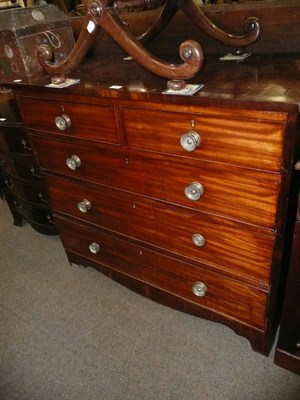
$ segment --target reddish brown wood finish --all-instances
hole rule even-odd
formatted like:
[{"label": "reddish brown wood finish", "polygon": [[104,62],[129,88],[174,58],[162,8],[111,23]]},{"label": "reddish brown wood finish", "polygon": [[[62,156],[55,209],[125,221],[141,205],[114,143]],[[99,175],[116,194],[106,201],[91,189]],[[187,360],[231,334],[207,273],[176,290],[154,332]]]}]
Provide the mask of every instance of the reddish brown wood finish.
[{"label": "reddish brown wood finish", "polygon": [[[289,252],[283,253],[287,238],[288,222],[295,219],[294,210],[287,205],[295,200],[295,177],[292,172],[295,156],[299,156],[297,123],[299,83],[296,58],[269,60],[252,59],[244,64],[222,64],[216,61],[206,64],[202,78],[205,83],[204,89],[193,97],[163,95],[164,81],[120,60],[118,70],[110,69],[109,59],[88,61],[73,75],[82,79],[79,85],[62,90],[42,88],[39,83],[14,87],[31,140],[50,193],[56,216],[70,263],[90,265],[147,297],[183,311],[227,324],[250,340],[253,348],[265,354],[269,352],[278,325],[281,277],[289,262]],[[192,127],[202,134],[202,145],[191,154],[183,151],[179,145],[180,136]],[[185,185],[200,177],[206,191],[198,202],[189,202],[184,195]],[[191,286],[203,277],[210,288],[203,300],[191,293]],[[54,123],[55,115],[68,113],[72,123],[67,131],[59,132]],[[66,158],[77,154],[83,163],[74,172],[66,166]],[[192,234],[205,232],[205,245],[197,248],[191,240]],[[78,211],[78,202],[88,199],[93,207],[86,213]],[[97,240],[102,251],[94,255],[85,246]],[[110,89],[110,84],[122,82],[121,90]],[[92,75],[99,65],[103,67],[101,76]]]},{"label": "reddish brown wood finish", "polygon": [[[185,258],[198,262],[206,263],[224,272],[228,272],[241,278],[244,277],[258,285],[268,286],[274,235],[265,235],[254,232],[241,225],[231,223],[230,226],[225,225],[225,220],[220,226],[220,221],[214,221],[213,217],[209,218],[203,215],[197,215],[178,209],[163,208],[159,203],[145,200],[137,196],[127,196],[118,191],[95,190],[90,186],[87,193],[87,188],[79,184],[46,176],[47,185],[50,189],[51,198],[61,212],[100,226],[113,232],[118,232],[127,237],[132,238]],[[92,204],[91,210],[84,214],[78,210],[77,204],[86,198]],[[206,242],[201,249],[193,244],[192,236],[197,233],[204,235]]]},{"label": "reddish brown wood finish", "polygon": [[[274,231],[276,227],[275,221],[277,206],[277,199],[281,178],[279,174],[271,174],[261,170],[256,171],[210,163],[166,156],[162,157],[156,155],[133,151],[125,151],[121,148],[112,148],[97,144],[77,143],[70,143],[70,139],[60,140],[50,140],[32,135],[33,146],[41,157],[41,166],[47,170],[92,182],[97,182],[107,186],[111,186],[175,204],[179,204],[194,210],[213,213],[218,215],[267,228]],[[204,193],[198,201],[189,200],[185,195],[185,188],[194,182],[198,182],[204,187]],[[66,160],[74,154],[81,159],[81,166],[74,171],[67,168]],[[105,165],[104,169],[94,168],[99,157],[99,153]],[[235,204],[239,204],[238,209]]]},{"label": "reddish brown wood finish", "polygon": [[[238,321],[244,325],[260,330],[264,330],[265,320],[265,309],[263,305],[267,300],[268,294],[251,286],[245,285],[236,280],[225,277],[198,266],[183,262],[164,254],[159,254],[145,246],[122,239],[117,236],[84,225],[77,222],[73,223],[64,218],[57,217],[56,221],[59,226],[62,239],[65,249],[85,257],[93,262],[106,265],[115,270],[165,291],[218,314],[233,321]],[[207,295],[203,297],[197,297],[192,294],[192,286],[197,281],[205,281],[208,289]],[[102,249],[99,254],[93,255],[89,250],[90,241],[98,242]],[[89,265],[89,261],[84,264]]]}]

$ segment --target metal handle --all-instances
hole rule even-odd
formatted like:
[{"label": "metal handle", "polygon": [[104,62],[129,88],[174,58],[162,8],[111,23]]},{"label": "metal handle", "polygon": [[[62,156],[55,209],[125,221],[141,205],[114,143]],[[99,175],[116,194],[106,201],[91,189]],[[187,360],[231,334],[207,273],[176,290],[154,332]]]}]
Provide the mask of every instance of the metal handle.
[{"label": "metal handle", "polygon": [[193,294],[199,297],[204,297],[206,294],[208,290],[206,286],[203,282],[195,282],[192,288],[192,290]]},{"label": "metal handle", "polygon": [[185,188],[185,193],[186,197],[190,200],[195,201],[199,200],[201,196],[202,196],[204,192],[204,188],[203,187],[200,183],[197,182],[193,182]]},{"label": "metal handle", "polygon": [[54,225],[54,222],[51,215],[47,215],[46,218],[48,222],[49,223]]},{"label": "metal handle", "polygon": [[48,200],[45,198],[44,197],[43,193],[38,193],[38,198],[39,198],[41,202],[48,203]]},{"label": "metal handle", "polygon": [[27,144],[27,141],[24,139],[22,139],[21,144],[22,144],[24,149],[30,151],[32,151],[31,146],[30,148]]},{"label": "metal handle", "polygon": [[62,131],[64,131],[69,128],[71,127],[71,119],[65,114],[60,115],[62,116],[57,116],[55,119],[55,123],[57,128]]},{"label": "metal handle", "polygon": [[96,254],[100,252],[100,245],[98,243],[94,242],[93,242],[89,245],[89,249],[91,253]]},{"label": "metal handle", "polygon": [[186,152],[191,152],[195,150],[196,148],[200,146],[201,142],[201,137],[197,132],[193,131],[190,131],[180,137],[180,143],[184,150],[188,151]]},{"label": "metal handle", "polygon": [[195,245],[199,247],[203,247],[205,244],[205,238],[200,234],[193,234],[192,239],[192,240]]},{"label": "metal handle", "polygon": [[66,163],[69,169],[74,170],[81,166],[81,162],[80,158],[76,155],[72,155],[72,156],[66,159]]},{"label": "metal handle", "polygon": [[11,190],[14,190],[14,184],[11,180],[7,179],[5,181],[6,186]]},{"label": "metal handle", "polygon": [[40,174],[36,172],[35,168],[33,167],[30,168],[30,173],[35,177],[40,178]]},{"label": "metal handle", "polygon": [[83,199],[82,201],[77,204],[79,210],[83,213],[85,213],[91,209],[91,204],[87,199]]}]

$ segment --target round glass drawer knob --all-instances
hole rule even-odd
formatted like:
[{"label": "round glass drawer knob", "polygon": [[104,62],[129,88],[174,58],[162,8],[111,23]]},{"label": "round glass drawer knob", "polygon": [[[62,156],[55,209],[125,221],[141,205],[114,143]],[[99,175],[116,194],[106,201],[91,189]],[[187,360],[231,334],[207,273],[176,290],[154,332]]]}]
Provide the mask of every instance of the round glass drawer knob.
[{"label": "round glass drawer knob", "polygon": [[192,288],[192,290],[193,294],[199,297],[204,297],[206,294],[208,289],[207,289],[206,285],[202,282],[195,282],[195,283]]},{"label": "round glass drawer knob", "polygon": [[200,146],[201,141],[201,137],[197,132],[193,131],[190,131],[180,137],[180,143],[184,150],[188,151],[186,152],[191,152],[195,150],[196,148]]},{"label": "round glass drawer knob", "polygon": [[205,243],[205,238],[200,234],[195,234],[192,236],[192,240],[195,245],[199,247],[203,247]]},{"label": "round glass drawer knob", "polygon": [[66,159],[66,163],[69,169],[74,170],[81,166],[81,162],[80,158],[76,155],[72,155],[72,156]]},{"label": "round glass drawer knob", "polygon": [[100,252],[100,245],[98,243],[94,242],[92,242],[89,246],[89,251],[94,254],[96,254]]},{"label": "round glass drawer knob", "polygon": [[200,199],[204,192],[204,188],[203,187],[200,183],[196,182],[193,182],[185,188],[185,195],[189,200],[196,201]]},{"label": "round glass drawer knob", "polygon": [[91,209],[91,204],[87,199],[83,199],[82,201],[77,204],[78,208],[81,211],[79,212],[85,213]]},{"label": "round glass drawer knob", "polygon": [[61,115],[56,117],[55,120],[55,124],[58,129],[62,131],[64,131],[69,128],[71,127],[71,120],[67,115],[63,114]]}]

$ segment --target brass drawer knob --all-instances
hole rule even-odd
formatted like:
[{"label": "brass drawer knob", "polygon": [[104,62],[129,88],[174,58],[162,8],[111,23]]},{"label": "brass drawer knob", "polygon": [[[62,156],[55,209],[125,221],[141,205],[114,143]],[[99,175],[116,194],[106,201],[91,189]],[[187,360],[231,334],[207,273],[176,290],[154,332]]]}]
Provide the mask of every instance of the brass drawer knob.
[{"label": "brass drawer knob", "polygon": [[72,155],[72,156],[66,159],[66,163],[69,169],[74,170],[81,166],[81,162],[80,158],[76,155]]},{"label": "brass drawer knob", "polygon": [[91,204],[87,199],[83,199],[82,201],[77,204],[78,209],[83,213],[87,213],[91,208]]},{"label": "brass drawer knob", "polygon": [[96,254],[100,252],[100,245],[98,243],[94,242],[93,242],[89,245],[89,249],[91,253]]},{"label": "brass drawer knob", "polygon": [[184,150],[188,151],[186,152],[191,152],[195,150],[196,148],[200,146],[201,142],[201,137],[197,132],[193,131],[190,131],[180,137],[180,143]]},{"label": "brass drawer knob", "polygon": [[206,285],[202,282],[195,282],[195,283],[192,288],[192,290],[193,294],[199,297],[204,297],[206,294],[208,289],[207,289]]},{"label": "brass drawer knob", "polygon": [[192,239],[193,243],[198,247],[203,247],[205,244],[205,238],[200,234],[193,234]]},{"label": "brass drawer knob", "polygon": [[204,188],[203,187],[200,183],[197,182],[193,182],[185,188],[185,193],[186,197],[190,200],[195,201],[199,200],[201,196],[202,196],[204,192]]},{"label": "brass drawer knob", "polygon": [[69,128],[71,127],[71,119],[65,114],[60,115],[62,116],[57,116],[55,119],[55,124],[58,129],[62,131],[64,131]]}]

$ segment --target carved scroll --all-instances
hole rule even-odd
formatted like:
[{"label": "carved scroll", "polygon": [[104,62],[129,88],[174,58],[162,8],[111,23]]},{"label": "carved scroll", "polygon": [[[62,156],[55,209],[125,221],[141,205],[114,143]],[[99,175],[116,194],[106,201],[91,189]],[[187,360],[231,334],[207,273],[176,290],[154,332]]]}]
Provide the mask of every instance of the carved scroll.
[{"label": "carved scroll", "polygon": [[38,48],[38,59],[44,70],[51,75],[63,76],[69,73],[79,65],[97,36],[98,32],[102,28],[140,65],[157,75],[176,81],[189,79],[196,75],[201,68],[204,60],[204,56],[201,45],[191,39],[180,44],[179,53],[182,63],[178,64],[167,63],[151,54],[143,45],[147,41],[162,31],[172,19],[179,9],[201,29],[216,39],[227,45],[241,48],[253,43],[260,36],[260,25],[255,18],[247,19],[245,27],[245,34],[239,36],[227,33],[215,26],[192,0],[166,0],[158,17],[148,30],[138,37],[134,36],[126,27],[119,18],[118,12],[127,8],[141,8],[145,9],[162,4],[162,0],[144,0],[116,1],[112,4],[112,0],[86,0],[85,5],[87,12],[79,37],[72,51],[64,61],[57,63],[53,59],[52,51],[48,46],[42,45]]}]

